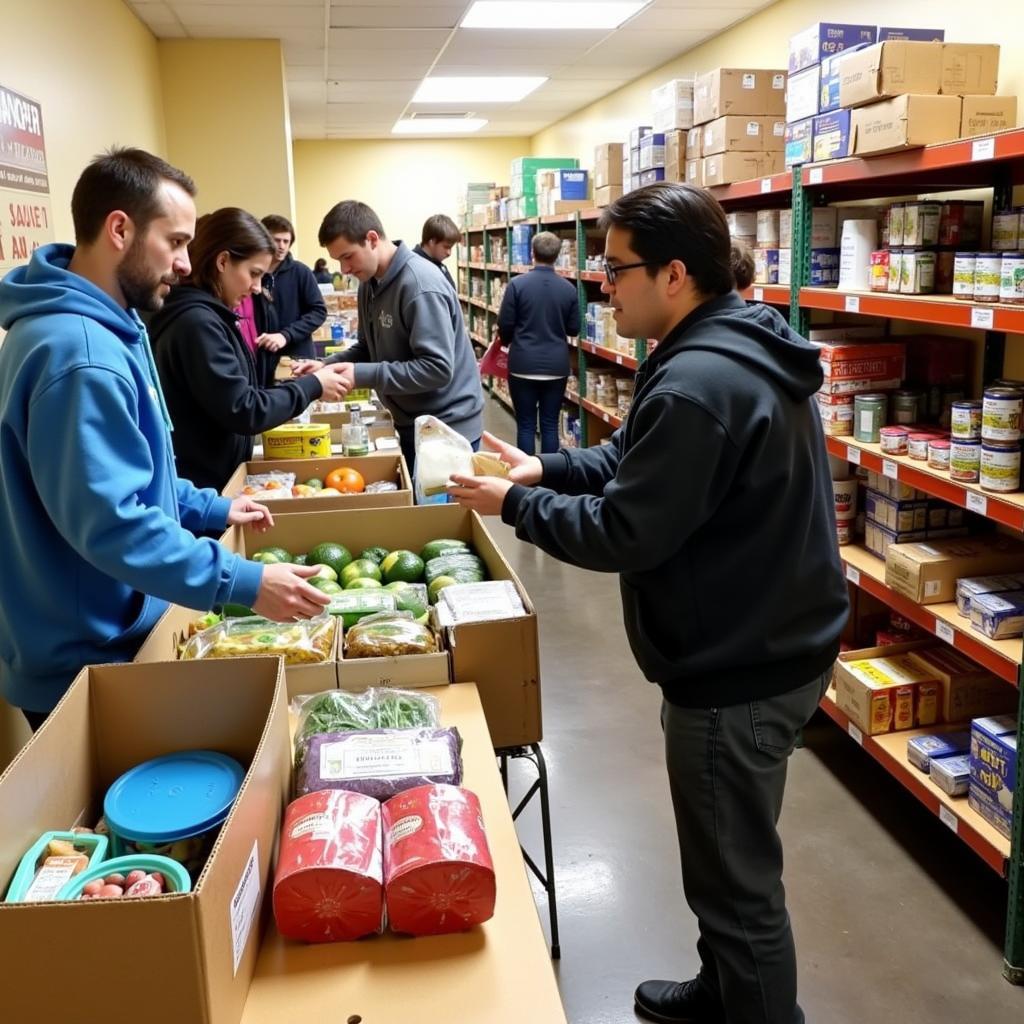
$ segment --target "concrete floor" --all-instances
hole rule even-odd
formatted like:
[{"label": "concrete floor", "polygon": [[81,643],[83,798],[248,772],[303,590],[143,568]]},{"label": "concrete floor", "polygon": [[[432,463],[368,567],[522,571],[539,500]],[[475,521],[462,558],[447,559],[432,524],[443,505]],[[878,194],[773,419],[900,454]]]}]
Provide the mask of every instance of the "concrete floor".
[{"label": "concrete floor", "polygon": [[[545,756],[549,770],[562,959],[555,967],[570,1024],[622,1024],[635,1021],[631,992],[645,978],[689,978],[696,971],[696,924],[684,901],[658,722],[659,691],[644,680],[632,660],[621,623],[617,578],[569,567],[518,541],[510,529],[494,519],[489,524],[535,603],[540,623]],[[801,1002],[810,1024],[958,1024],[1024,1022],[1024,989],[1011,986],[1000,977],[1007,885],[829,720],[820,715],[806,731],[806,746],[792,756],[782,826],[787,859],[785,880],[798,948]],[[487,429],[514,441],[513,420],[489,398]],[[520,835],[542,864],[536,811],[531,808],[521,818]],[[512,762],[512,795],[523,791],[530,778],[524,765]],[[538,885],[538,908],[546,930],[548,908]]]}]

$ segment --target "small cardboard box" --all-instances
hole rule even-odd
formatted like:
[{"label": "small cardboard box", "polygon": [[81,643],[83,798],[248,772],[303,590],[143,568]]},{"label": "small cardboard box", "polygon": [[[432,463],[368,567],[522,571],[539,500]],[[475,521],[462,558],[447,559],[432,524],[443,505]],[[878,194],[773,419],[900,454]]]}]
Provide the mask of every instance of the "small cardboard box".
[{"label": "small cardboard box", "polygon": [[624,194],[622,184],[615,184],[602,187],[595,189],[594,202],[596,207],[602,208],[610,205]]},{"label": "small cardboard box", "polygon": [[694,124],[702,124],[727,115],[785,115],[786,72],[781,70],[763,69],[732,69],[720,68],[696,77],[694,89]]},{"label": "small cardboard box", "polygon": [[837,110],[813,118],[813,161],[818,162],[850,156],[851,124],[851,110]]},{"label": "small cardboard box", "polygon": [[695,159],[703,156],[702,147],[704,130],[702,125],[689,130],[686,134],[686,159]]},{"label": "small cardboard box", "polygon": [[892,546],[887,553],[885,581],[887,586],[918,604],[932,604],[955,601],[956,582],[959,577],[984,575],[990,573],[1019,571],[1024,569],[1024,544],[1012,538],[997,534]]},{"label": "small cardboard box", "polygon": [[963,95],[962,100],[962,107],[960,129],[960,138],[968,138],[1013,129],[1017,124],[1017,96],[1007,96]]},{"label": "small cardboard box", "polygon": [[783,154],[776,152],[733,152],[703,158],[703,186],[708,187],[772,175],[783,170]]},{"label": "small cardboard box", "polygon": [[674,79],[652,90],[651,97],[653,116],[653,131],[658,132],[666,132],[678,129],[690,129],[694,123],[694,83],[692,79]]},{"label": "small cardboard box", "polygon": [[843,107],[855,107],[902,94],[935,95],[940,92],[943,43],[903,41],[897,40],[868,46],[845,56],[840,63],[840,102]]},{"label": "small cardboard box", "polygon": [[990,718],[980,718],[971,722],[969,805],[1004,836],[1011,837],[1017,770],[1017,723],[1012,715]]},{"label": "small cardboard box", "polygon": [[685,176],[686,183],[694,186],[701,187],[704,185],[703,159],[692,159],[686,161]]},{"label": "small cardboard box", "polygon": [[449,652],[444,650],[435,653],[369,658],[344,658],[343,645],[339,647],[338,674],[338,688],[359,693],[370,687],[394,687],[398,688],[443,686],[451,683]]},{"label": "small cardboard box", "polygon": [[785,118],[788,123],[815,116],[819,113],[821,66],[815,65],[795,73],[790,73],[787,84],[786,113]]},{"label": "small cardboard box", "polygon": [[623,180],[623,145],[619,143],[605,143],[595,147],[594,166],[593,176],[595,192],[610,185],[622,186]]},{"label": "small cardboard box", "polygon": [[969,95],[994,95],[997,89],[1000,46],[993,44],[942,43],[940,93],[960,96]]},{"label": "small cardboard box", "polygon": [[319,511],[333,511],[351,508],[412,506],[413,502],[412,486],[404,458],[400,453],[396,455],[379,454],[362,457],[337,457],[313,460],[270,460],[241,464],[226,484],[222,494],[228,497],[236,497],[241,493],[247,475],[274,472],[294,473],[297,485],[313,477],[323,481],[332,470],[345,467],[353,469],[360,473],[367,484],[385,481],[396,483],[398,490],[375,493],[344,494],[332,497],[284,498],[277,500],[259,499],[275,515]]},{"label": "small cardboard box", "polygon": [[955,650],[945,645],[938,645],[915,652],[915,657],[925,662],[942,685],[941,721],[959,722],[985,715],[1003,714],[1013,711],[1017,704],[1017,694],[1011,685],[998,678]]},{"label": "small cardboard box", "polygon": [[794,73],[823,61],[828,57],[853,46],[864,44],[873,44],[877,39],[876,26],[821,22],[812,25],[791,37],[789,41],[788,71]]},{"label": "small cardboard box", "polygon": [[858,108],[851,113],[851,150],[856,155],[890,152],[951,140],[959,136],[961,117],[961,99],[955,96],[921,95],[904,95],[891,99]]},{"label": "small cardboard box", "polygon": [[784,142],[784,164],[786,168],[809,162],[813,156],[813,118],[808,118],[802,121],[786,123]]},{"label": "small cardboard box", "polygon": [[746,117],[730,115],[716,119],[703,126],[702,152],[706,157],[728,152],[766,152],[768,148],[764,142],[764,119],[757,117]]},{"label": "small cardboard box", "polygon": [[[259,949],[262,914],[291,774],[288,715],[279,658],[254,658],[231,664],[221,661],[174,664],[92,666],[82,671],[52,715],[0,777],[0,883],[5,888],[26,849],[46,830],[96,823],[106,790],[122,773],[149,759],[181,750],[212,749],[237,758],[247,770],[243,784],[203,871],[190,893],[137,900],[63,903],[0,904],[0,946],[4,951],[3,1011],[6,1022],[69,1018],[80,1024],[107,1024],[111,1019],[143,1016],[149,1024],[233,1024],[241,1019]],[[117,972],[116,986],[100,998],[95,981],[108,968]],[[152,969],[128,969],[148,947],[158,955]]]}]

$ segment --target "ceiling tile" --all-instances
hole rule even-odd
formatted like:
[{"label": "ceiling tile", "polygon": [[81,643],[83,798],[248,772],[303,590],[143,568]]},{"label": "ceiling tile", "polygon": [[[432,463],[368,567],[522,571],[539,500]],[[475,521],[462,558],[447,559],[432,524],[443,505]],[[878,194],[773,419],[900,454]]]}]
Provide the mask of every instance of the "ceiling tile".
[{"label": "ceiling tile", "polygon": [[289,4],[261,7],[258,12],[240,17],[239,7],[218,3],[212,4],[176,4],[174,9],[185,26],[189,31],[213,27],[233,29],[233,38],[266,38],[267,29],[306,28],[319,28],[322,32],[324,23],[324,12],[322,4],[303,5]]},{"label": "ceiling tile", "polygon": [[516,50],[554,50],[566,53],[582,52],[609,35],[607,30],[580,31],[572,30],[528,31],[488,29],[458,29],[451,45],[490,52],[509,49]]},{"label": "ceiling tile", "polygon": [[630,36],[636,32],[649,31],[690,33],[695,32],[709,33],[719,31],[725,27],[750,15],[752,8],[724,8],[716,6],[699,9],[683,9],[679,8],[651,9],[643,12],[624,26],[616,36]]},{"label": "ceiling tile", "polygon": [[327,82],[326,91],[328,101],[333,103],[356,102],[368,101],[373,102],[398,101],[404,105],[410,100],[421,79],[414,80],[369,82],[363,79],[357,79],[346,81],[331,80]]},{"label": "ceiling tile", "polygon": [[[344,5],[334,4],[331,10],[331,28],[369,28],[394,26],[396,19],[395,8],[380,4],[371,6],[363,4]],[[410,4],[400,19],[405,28],[454,28],[466,7],[465,3],[441,5],[428,5]]]},{"label": "ceiling tile", "polygon": [[399,53],[431,49],[434,54],[444,45],[450,35],[446,30],[393,28],[395,29],[331,29],[328,34],[328,45],[332,51],[341,53],[374,51],[388,54],[393,61]]},{"label": "ceiling tile", "polygon": [[309,82],[313,81],[320,82],[324,81],[324,72],[322,54],[320,62],[314,65],[307,66],[303,65],[287,64],[285,71],[287,83],[298,82]]}]

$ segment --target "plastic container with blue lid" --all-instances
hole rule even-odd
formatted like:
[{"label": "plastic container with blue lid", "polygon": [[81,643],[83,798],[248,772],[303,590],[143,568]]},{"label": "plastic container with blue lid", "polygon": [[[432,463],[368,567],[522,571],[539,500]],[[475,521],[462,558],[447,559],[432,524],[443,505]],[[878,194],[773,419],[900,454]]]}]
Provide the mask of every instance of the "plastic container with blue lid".
[{"label": "plastic container with blue lid", "polygon": [[113,852],[118,856],[136,852],[166,856],[181,863],[195,882],[209,854],[219,828],[230,812],[244,778],[244,769],[235,759],[215,751],[196,750],[174,753],[141,764],[122,775],[109,789],[104,800],[104,814],[113,842]]}]

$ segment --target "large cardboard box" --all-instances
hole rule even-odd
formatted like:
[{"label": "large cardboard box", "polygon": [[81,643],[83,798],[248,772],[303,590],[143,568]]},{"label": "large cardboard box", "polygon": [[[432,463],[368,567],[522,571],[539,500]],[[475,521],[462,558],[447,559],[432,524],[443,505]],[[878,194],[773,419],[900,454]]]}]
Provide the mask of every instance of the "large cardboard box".
[{"label": "large cardboard box", "polygon": [[247,475],[273,472],[294,473],[297,485],[313,477],[323,481],[332,470],[345,467],[354,469],[361,474],[367,484],[385,481],[396,483],[398,490],[373,493],[345,494],[333,497],[299,498],[284,497],[278,500],[260,499],[274,515],[316,511],[333,511],[350,508],[411,506],[413,502],[412,485],[404,458],[401,454],[387,455],[382,453],[363,457],[333,457],[328,459],[270,460],[241,464],[226,484],[222,494],[229,497],[236,497],[241,493]]},{"label": "large cardboard box", "polygon": [[694,126],[694,83],[692,79],[674,79],[652,90],[651,94],[653,130],[659,133],[679,129],[688,129]]},{"label": "large cardboard box", "polygon": [[699,125],[726,115],[783,115],[785,111],[786,72],[781,70],[763,69],[732,69],[720,68],[696,77],[694,89],[694,122]]},{"label": "large cardboard box", "polygon": [[979,716],[1009,713],[1017,707],[1017,693],[1011,685],[990,673],[968,658],[946,645],[935,645],[915,652],[915,657],[925,662],[942,684],[941,720],[950,723],[968,721]]},{"label": "large cardboard box", "polygon": [[1017,96],[963,95],[959,137],[968,138],[1012,129],[1017,126]]},{"label": "large cardboard box", "polygon": [[610,185],[595,189],[594,200],[594,205],[599,208],[606,207],[624,195],[622,184]]},{"label": "large cardboard box", "polygon": [[620,143],[605,143],[595,147],[594,166],[593,177],[594,181],[595,195],[597,190],[612,185],[622,186],[623,182],[623,154],[624,146]]},{"label": "large cardboard box", "polygon": [[873,44],[877,38],[875,26],[824,22],[820,22],[812,25],[791,37],[789,41],[788,69],[791,74],[821,62],[827,58],[850,47],[865,44]]},{"label": "large cardboard box", "polygon": [[685,183],[699,187],[704,186],[704,176],[703,159],[692,159],[686,161],[685,174]]},{"label": "large cardboard box", "polygon": [[709,187],[771,175],[783,170],[783,153],[777,152],[741,152],[725,153],[703,158],[703,186]]},{"label": "large cardboard box", "polygon": [[774,151],[783,152],[785,148],[785,136],[786,122],[784,116],[766,115],[760,118],[762,129],[761,133],[764,151]]},{"label": "large cardboard box", "polygon": [[[4,958],[3,1020],[12,1022],[74,1020],[76,1024],[106,1024],[115,1019],[143,1019],[150,1024],[232,1024],[240,1020],[256,962],[280,818],[288,793],[291,763],[286,700],[279,658],[252,658],[239,662],[98,666],[83,670],[49,719],[0,778],[0,883],[5,888],[26,849],[45,831],[97,822],[106,790],[125,771],[149,759],[184,749],[212,749],[234,756],[248,769],[241,790],[192,893],[147,899],[90,903],[0,904],[0,946]],[[97,978],[113,978],[100,994]]]},{"label": "large cardboard box", "polygon": [[1024,542],[999,534],[992,534],[891,546],[887,552],[885,581],[887,586],[918,604],[933,604],[955,601],[956,581],[963,577],[1024,570]]},{"label": "large cardboard box", "polygon": [[703,127],[699,126],[689,130],[686,134],[686,160],[702,158]]},{"label": "large cardboard box", "polygon": [[994,95],[997,89],[1000,46],[993,44],[942,43],[940,93],[952,95]]},{"label": "large cardboard box", "polygon": [[961,99],[955,96],[921,95],[903,95],[895,98],[855,109],[852,113],[850,130],[851,138],[850,149],[856,155],[890,152],[955,139],[959,136],[961,116]]},{"label": "large cardboard box", "polygon": [[843,57],[839,64],[840,86],[840,102],[843,107],[855,107],[882,99],[903,94],[933,95],[940,92],[943,44],[935,42],[889,41],[860,49]]},{"label": "large cardboard box", "polygon": [[728,152],[764,152],[769,149],[764,140],[765,119],[760,117],[746,117],[729,115],[707,123],[703,127],[702,152],[706,157]]}]

